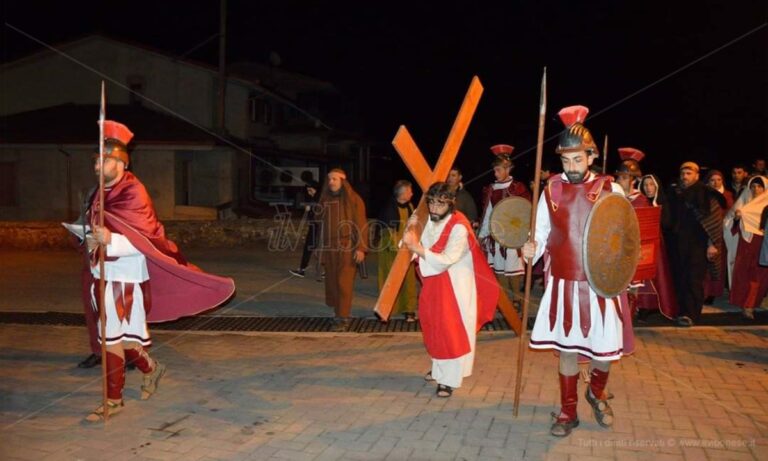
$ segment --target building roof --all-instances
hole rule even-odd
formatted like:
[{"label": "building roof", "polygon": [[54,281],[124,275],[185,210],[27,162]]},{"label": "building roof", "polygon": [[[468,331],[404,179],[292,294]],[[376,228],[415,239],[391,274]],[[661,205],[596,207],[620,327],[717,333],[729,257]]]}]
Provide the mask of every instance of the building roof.
[{"label": "building roof", "polygon": [[[100,108],[96,105],[63,104],[46,108],[0,117],[0,144],[98,144],[98,131],[97,122]],[[207,145],[211,146],[220,143],[215,135],[175,117],[151,110],[139,105],[108,105],[107,110],[107,119],[122,122],[136,134],[132,144]]]},{"label": "building roof", "polygon": [[[257,63],[238,63],[227,67],[227,81],[256,88],[282,102],[291,106],[308,117],[315,120],[323,126],[330,129],[330,125],[318,115],[311,112],[300,106],[294,99],[282,93],[278,86],[286,86],[293,89],[306,89],[310,88],[328,91],[336,91],[331,83],[285,69],[272,69],[268,66]],[[80,38],[51,46],[46,45],[45,48],[10,62],[0,63],[0,70],[5,70],[54,55],[55,50],[65,51],[90,42],[101,42],[109,46],[119,46],[128,47],[159,56],[182,65],[200,69],[218,75],[218,68],[206,63],[185,58],[179,58],[163,50],[141,43],[113,37],[103,34],[90,34]],[[269,82],[266,86],[260,79],[265,76]],[[282,79],[282,85],[276,85],[275,78]]]}]

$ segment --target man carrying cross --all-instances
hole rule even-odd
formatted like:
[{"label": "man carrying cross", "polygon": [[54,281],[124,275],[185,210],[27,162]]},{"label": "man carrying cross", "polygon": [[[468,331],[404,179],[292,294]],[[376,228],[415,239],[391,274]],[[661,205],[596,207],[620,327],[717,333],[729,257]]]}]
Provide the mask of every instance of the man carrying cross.
[{"label": "man carrying cross", "polygon": [[[432,358],[432,368],[424,378],[429,381],[437,381],[437,397],[450,397],[454,389],[461,387],[463,378],[472,375],[474,358],[476,333],[481,326],[493,319],[499,295],[499,288],[472,231],[471,224],[463,214],[455,211],[455,193],[447,183],[437,182],[427,190],[426,199],[429,209],[429,219],[419,240],[413,230],[406,230],[402,241],[418,260],[418,273],[422,281],[422,288],[419,299],[419,314],[426,350]],[[418,218],[412,218],[409,224],[413,226]]]}]

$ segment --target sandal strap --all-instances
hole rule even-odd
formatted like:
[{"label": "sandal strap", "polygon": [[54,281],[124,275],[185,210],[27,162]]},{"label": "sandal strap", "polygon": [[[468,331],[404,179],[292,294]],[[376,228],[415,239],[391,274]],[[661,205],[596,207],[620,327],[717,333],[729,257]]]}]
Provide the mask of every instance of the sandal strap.
[{"label": "sandal strap", "polygon": [[439,395],[443,394],[447,396],[451,396],[452,394],[453,389],[449,386],[441,384],[438,384],[436,393]]},{"label": "sandal strap", "polygon": [[[104,405],[100,405],[85,418],[92,421],[103,420],[104,418]],[[124,406],[123,402],[117,403],[107,400],[107,406],[109,407],[109,411],[110,415],[118,413]]]}]

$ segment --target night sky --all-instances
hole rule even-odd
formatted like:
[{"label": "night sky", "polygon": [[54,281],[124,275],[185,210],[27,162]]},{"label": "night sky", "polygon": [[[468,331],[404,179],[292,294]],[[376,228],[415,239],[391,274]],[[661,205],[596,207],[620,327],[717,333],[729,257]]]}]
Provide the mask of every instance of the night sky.
[{"label": "night sky", "polygon": [[[514,144],[518,150],[517,175],[530,177],[534,154],[541,68],[548,65],[549,94],[547,136],[554,136],[562,127],[555,114],[564,105],[586,104],[596,116],[586,122],[602,147],[603,133],[610,136],[609,166],[617,164],[616,147],[633,146],[647,152],[643,170],[669,178],[683,160],[695,160],[706,166],[728,168],[736,161],[751,163],[753,158],[768,155],[767,115],[768,109],[768,30],[766,1],[507,1],[503,7],[477,2],[358,2],[351,5],[290,1],[228,1],[227,61],[267,61],[271,51],[279,54],[283,67],[333,82],[360,110],[362,130],[377,142],[379,154],[395,154],[389,143],[399,125],[405,123],[424,152],[435,161],[473,74],[479,76],[486,89],[458,160],[467,178],[482,175],[470,189],[491,181],[489,145],[500,143]],[[52,44],[59,43],[97,32],[145,44],[176,54],[184,53],[218,32],[219,2],[102,2],[92,7],[75,7],[73,2],[4,1],[2,7],[3,21]],[[2,61],[10,61],[40,48],[35,43],[4,26],[2,32]],[[216,65],[218,44],[215,38],[187,56]],[[719,51],[683,69],[679,69],[722,47]],[[544,154],[555,160],[551,142]],[[620,102],[648,85],[647,90]]]}]

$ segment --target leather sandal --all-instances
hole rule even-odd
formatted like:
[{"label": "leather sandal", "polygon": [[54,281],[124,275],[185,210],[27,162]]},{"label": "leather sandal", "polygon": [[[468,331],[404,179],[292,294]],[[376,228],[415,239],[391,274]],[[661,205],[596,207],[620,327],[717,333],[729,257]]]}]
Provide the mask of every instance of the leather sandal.
[{"label": "leather sandal", "polygon": [[[85,421],[93,423],[94,422],[104,421],[104,408],[102,404],[98,408],[85,417]],[[108,400],[107,405],[109,409],[109,416],[111,417],[121,412],[124,408],[124,404],[122,400],[118,403]]]},{"label": "leather sandal", "polygon": [[160,380],[164,375],[166,371],[166,366],[155,359],[155,367],[153,371],[143,376],[143,382],[141,388],[141,400],[148,400],[156,391]]},{"label": "leather sandal", "polygon": [[557,437],[565,437],[571,434],[573,429],[579,426],[579,422],[578,418],[574,419],[569,419],[569,417],[565,415],[561,414],[557,414],[553,412],[551,415],[554,421],[550,429],[550,434]]},{"label": "leather sandal", "polygon": [[449,386],[441,384],[438,384],[436,392],[437,397],[442,398],[447,398],[451,396],[454,389]]},{"label": "leather sandal", "polygon": [[598,399],[592,395],[591,389],[588,388],[585,395],[587,400],[591,406],[597,422],[602,428],[608,428],[612,425],[614,416],[611,408],[607,400]]}]

